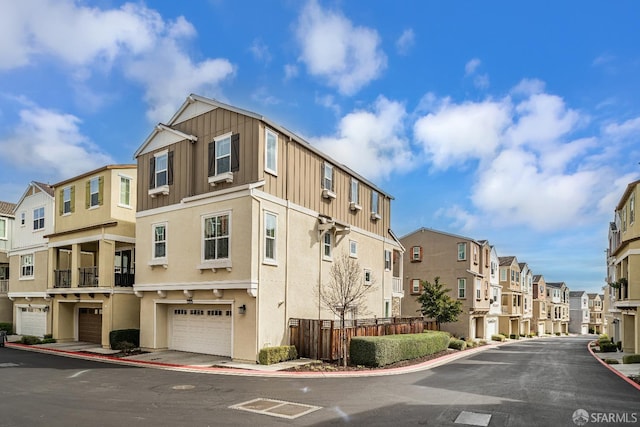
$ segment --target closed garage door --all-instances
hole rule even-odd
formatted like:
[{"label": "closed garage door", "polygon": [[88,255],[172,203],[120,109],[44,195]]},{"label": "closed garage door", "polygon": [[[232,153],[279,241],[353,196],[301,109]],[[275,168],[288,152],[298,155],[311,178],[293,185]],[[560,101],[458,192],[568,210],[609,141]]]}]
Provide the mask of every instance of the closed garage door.
[{"label": "closed garage door", "polygon": [[94,308],[79,308],[78,329],[78,341],[100,344],[102,343],[102,309]]},{"label": "closed garage door", "polygon": [[487,320],[486,329],[486,339],[491,339],[491,336],[497,334],[497,321],[494,319],[489,319]]},{"label": "closed garage door", "polygon": [[230,305],[190,306],[186,309],[185,305],[169,307],[169,348],[175,350],[225,356],[231,357],[231,327],[232,313]]},{"label": "closed garage door", "polygon": [[18,315],[19,317],[17,324],[16,331],[19,335],[29,335],[41,337],[46,333],[46,312],[41,308],[23,307],[19,309]]}]

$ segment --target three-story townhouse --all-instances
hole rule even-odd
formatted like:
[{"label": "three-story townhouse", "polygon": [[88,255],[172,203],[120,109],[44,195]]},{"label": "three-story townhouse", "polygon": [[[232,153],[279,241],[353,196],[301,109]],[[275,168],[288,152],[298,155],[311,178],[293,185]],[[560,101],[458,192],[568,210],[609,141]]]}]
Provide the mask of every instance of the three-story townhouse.
[{"label": "three-story townhouse", "polygon": [[590,315],[589,314],[589,295],[584,291],[571,291],[569,295],[570,299],[570,314],[569,333],[582,334],[593,333],[589,331],[590,327],[589,322]]},{"label": "three-story townhouse", "polygon": [[489,302],[490,306],[489,311],[486,316],[486,336],[490,339],[492,335],[499,333],[499,317],[502,313],[501,306],[501,288],[499,278],[499,257],[495,246],[489,245],[488,249],[489,253],[488,257],[489,261],[489,268],[488,272],[489,276],[490,297]]},{"label": "three-story townhouse", "polygon": [[622,311],[616,306],[616,302],[622,294],[621,284],[616,277],[617,273],[616,258],[615,254],[619,248],[621,243],[621,224],[620,211],[616,211],[614,217],[614,221],[609,223],[608,232],[608,246],[606,252],[606,263],[607,271],[606,284],[603,288],[603,292],[605,296],[604,313],[607,325],[607,334],[614,342],[621,341],[621,333]]},{"label": "three-story townhouse", "polygon": [[433,282],[436,276],[450,289],[450,296],[462,302],[462,311],[457,321],[440,325],[442,329],[461,337],[477,339],[490,339],[490,334],[487,338],[486,317],[490,307],[490,288],[489,284],[490,254],[488,243],[457,235],[426,228],[421,228],[399,239],[403,246],[408,250],[410,255],[405,257],[403,270],[406,278],[405,294],[412,296],[404,301],[402,316],[414,316],[420,314],[420,305],[416,299],[422,292],[421,281]]},{"label": "three-story townhouse", "polygon": [[146,350],[171,349],[228,356],[236,360],[255,361],[261,348],[289,344],[289,322],[299,318],[333,319],[334,315],[321,302],[320,294],[328,283],[335,259],[344,255],[356,259],[362,269],[362,284],[371,287],[363,307],[349,313],[352,318],[397,316],[401,313],[403,248],[390,230],[391,196],[363,177],[318,150],[300,137],[261,115],[197,95],[191,95],[168,122],[157,126],[134,154],[138,162],[137,265],[135,291],[140,298],[141,346]]},{"label": "three-story townhouse", "polygon": [[548,319],[546,325],[545,324],[546,331],[557,335],[564,333],[568,333],[568,327],[570,315],[569,312],[569,289],[565,282],[546,282],[547,292],[547,298],[550,302],[548,310]]},{"label": "three-story townhouse", "polygon": [[499,329],[500,333],[508,337],[520,334],[523,306],[523,299],[520,278],[520,267],[516,256],[506,256],[504,257],[499,257],[500,281],[502,299],[501,304],[501,314],[499,320]]},{"label": "three-story townhouse", "polygon": [[592,333],[601,334],[605,331],[604,327],[603,306],[603,302],[604,296],[596,293],[588,293],[588,329],[592,331]]},{"label": "three-story townhouse", "polygon": [[539,336],[543,336],[546,333],[545,326],[548,317],[547,312],[546,283],[543,275],[534,275],[532,280],[533,286],[533,322],[534,328],[533,333]]},{"label": "three-story townhouse", "polygon": [[9,279],[9,252],[11,248],[12,236],[12,229],[14,221],[14,216],[15,204],[8,202],[0,201],[0,322],[6,322],[11,323],[13,320],[13,305],[11,301],[8,297]]},{"label": "three-story townhouse", "polygon": [[609,263],[613,266],[614,272],[610,282],[615,289],[615,300],[613,306],[620,321],[619,325],[623,351],[630,353],[640,353],[640,317],[637,312],[640,305],[640,221],[637,220],[636,200],[640,195],[640,179],[628,184],[615,209],[615,233],[609,235],[616,241],[610,243]]},{"label": "three-story townhouse", "polygon": [[528,335],[532,333],[533,295],[533,273],[529,268],[528,264],[524,262],[520,262],[519,265],[521,272],[520,276],[522,293],[522,316],[520,328],[520,334]]},{"label": "three-story townhouse", "polygon": [[52,334],[59,341],[78,341],[94,343],[109,348],[109,333],[114,330],[139,328],[139,300],[133,293],[135,258],[135,229],[137,169],[135,165],[108,165],[65,180],[53,185],[55,197],[55,229],[47,235],[49,264],[47,294],[53,300]]},{"label": "three-story townhouse", "polygon": [[8,296],[13,302],[13,318],[15,332],[20,335],[31,335],[41,337],[51,332],[52,314],[50,298],[47,294],[48,278],[48,240],[47,235],[53,231],[55,222],[54,209],[54,196],[53,187],[48,184],[32,181],[16,205],[14,212],[16,218],[13,225],[13,233],[11,247],[9,254],[10,271]]}]

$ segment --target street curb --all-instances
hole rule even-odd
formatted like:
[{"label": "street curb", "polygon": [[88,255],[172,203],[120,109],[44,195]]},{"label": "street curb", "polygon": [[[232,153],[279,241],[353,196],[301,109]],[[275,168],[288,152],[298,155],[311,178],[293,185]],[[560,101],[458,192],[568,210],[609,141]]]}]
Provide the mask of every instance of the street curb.
[{"label": "street curb", "polygon": [[639,384],[632,380],[628,377],[609,365],[602,359],[594,353],[590,346],[591,342],[595,342],[590,340],[587,344],[587,347],[592,356],[611,371],[631,385],[640,391],[640,384]]},{"label": "street curb", "polygon": [[98,355],[79,352],[40,347],[15,343],[6,343],[6,347],[22,350],[50,354],[79,359],[98,361],[126,366],[151,368],[185,372],[240,376],[275,378],[339,378],[374,377],[407,374],[431,369],[468,356],[514,342],[518,342],[518,339],[513,341],[497,342],[443,356],[414,365],[404,367],[364,371],[311,372],[269,371],[252,370],[239,368],[205,367],[190,366],[149,361],[130,360],[106,355]]}]

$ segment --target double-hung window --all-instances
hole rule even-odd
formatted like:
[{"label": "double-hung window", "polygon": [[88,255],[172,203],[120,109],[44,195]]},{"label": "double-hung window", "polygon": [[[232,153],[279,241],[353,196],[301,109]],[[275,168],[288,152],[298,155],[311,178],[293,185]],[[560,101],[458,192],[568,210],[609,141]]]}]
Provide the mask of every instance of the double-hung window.
[{"label": "double-hung window", "polygon": [[6,240],[8,232],[7,231],[7,219],[5,218],[0,218],[0,239]]},{"label": "double-hung window", "polygon": [[265,252],[264,257],[266,262],[275,263],[277,260],[276,256],[277,250],[276,244],[277,226],[277,217],[274,213],[265,212],[264,220],[265,222]]},{"label": "double-hung window", "polygon": [[323,182],[323,189],[331,191],[333,191],[333,165],[332,165],[328,163],[324,163]]},{"label": "double-hung window", "polygon": [[90,199],[89,206],[91,207],[98,206],[100,202],[100,197],[100,192],[99,177],[95,177],[90,180]]},{"label": "double-hung window", "polygon": [[392,252],[389,250],[385,250],[384,253],[385,270],[390,271],[392,267]]},{"label": "double-hung window", "polygon": [[323,258],[327,260],[331,260],[332,258],[332,248],[333,242],[332,233],[328,232],[324,234],[323,241]]},{"label": "double-hung window", "polygon": [[154,154],[150,159],[149,172],[149,190],[148,194],[152,197],[156,197],[159,195],[169,195],[169,186],[173,185],[173,151],[165,150]]},{"label": "double-hung window", "polygon": [[168,185],[168,152],[165,152],[155,156],[155,169],[154,173],[155,181],[155,188],[163,186]]},{"label": "double-hung window", "polygon": [[218,175],[223,174],[221,173],[231,172],[231,137],[230,135],[221,139],[215,140],[215,174]]},{"label": "double-hung window", "polygon": [[62,191],[62,202],[63,204],[62,209],[62,213],[64,214],[68,214],[72,212],[72,187],[65,187]]},{"label": "double-hung window", "polygon": [[379,211],[379,193],[376,191],[372,191],[371,196],[371,218],[375,220],[377,220],[381,218]]},{"label": "double-hung window", "polygon": [[33,277],[34,273],[33,254],[21,255],[20,260],[21,268],[20,277],[24,278]]},{"label": "double-hung window", "polygon": [[475,290],[476,292],[476,300],[481,300],[481,292],[482,286],[480,278],[476,278]]},{"label": "double-hung window", "polygon": [[153,258],[155,259],[166,258],[167,254],[166,250],[167,240],[167,228],[166,224],[157,224],[153,226]]},{"label": "double-hung window", "polygon": [[464,278],[459,278],[458,281],[458,298],[462,298],[460,299],[466,298],[466,279]]},{"label": "double-hung window", "polygon": [[349,206],[352,211],[357,211],[361,210],[361,206],[359,202],[359,182],[355,179],[352,178],[350,185],[350,204]]},{"label": "double-hung window", "polygon": [[229,259],[230,255],[230,237],[231,233],[230,226],[230,213],[225,213],[204,217],[204,232],[203,238],[204,240],[203,257],[205,261],[212,261],[216,260]]},{"label": "double-hung window", "polygon": [[364,282],[365,286],[370,286],[373,282],[372,271],[369,269],[365,269],[364,272]]},{"label": "double-hung window", "polygon": [[413,294],[417,294],[421,293],[421,284],[420,279],[412,279],[411,284],[411,293]]},{"label": "double-hung window", "polygon": [[265,170],[273,175],[277,175],[277,158],[278,142],[278,138],[277,134],[270,130],[266,128],[265,135]]},{"label": "double-hung window", "polygon": [[422,261],[423,255],[423,250],[421,246],[413,246],[411,249],[411,261],[414,262],[418,262]]},{"label": "double-hung window", "polygon": [[349,245],[349,253],[350,257],[355,258],[357,258],[358,254],[357,248],[358,249],[357,241],[353,240],[350,240]]},{"label": "double-hung window", "polygon": [[39,230],[44,229],[45,221],[45,211],[44,207],[42,207],[34,209],[33,214],[33,230]]},{"label": "double-hung window", "polygon": [[458,261],[466,260],[466,243],[458,243],[457,247],[458,249],[458,253],[457,257]]},{"label": "double-hung window", "polygon": [[132,180],[130,177],[120,176],[120,192],[119,205],[126,207],[130,207],[131,182]]},{"label": "double-hung window", "polygon": [[629,224],[633,224],[635,220],[635,194],[630,195],[629,204]]},{"label": "double-hung window", "polygon": [[25,226],[26,222],[26,214],[25,212],[21,212],[20,217],[20,224],[23,228]]}]

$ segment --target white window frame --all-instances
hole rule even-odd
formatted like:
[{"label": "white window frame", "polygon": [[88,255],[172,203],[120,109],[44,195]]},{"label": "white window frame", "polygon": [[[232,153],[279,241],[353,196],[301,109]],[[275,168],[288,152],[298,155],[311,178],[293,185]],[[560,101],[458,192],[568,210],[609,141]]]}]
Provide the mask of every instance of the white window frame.
[{"label": "white window frame", "polygon": [[[263,262],[269,264],[275,265],[277,262],[277,235],[278,215],[272,212],[264,211],[264,255]],[[271,220],[273,221],[273,233],[274,234],[270,235],[270,229],[269,225]],[[269,257],[269,248],[270,244],[272,253]]]},{"label": "white window frame", "polygon": [[500,280],[503,281],[507,281],[508,277],[507,270],[506,268],[500,268]]},{"label": "white window frame", "polygon": [[367,286],[371,286],[373,282],[372,274],[372,270],[370,269],[364,269],[364,285]]},{"label": "white window frame", "polygon": [[[124,175],[119,175],[120,180],[119,189],[119,202],[118,206],[122,207],[131,208],[131,191],[133,179],[131,177]],[[126,201],[123,201],[123,186],[125,186],[125,190],[124,195],[126,195]]]},{"label": "white window frame", "polygon": [[[265,131],[265,171],[277,177],[278,153],[278,134],[270,129],[266,128]],[[271,143],[270,141],[270,136],[274,137]]]},{"label": "white window frame", "polygon": [[392,267],[392,253],[390,250],[386,250],[385,249],[384,254],[385,271],[391,271]]},{"label": "white window frame", "polygon": [[[152,224],[152,257],[153,260],[162,260],[167,261],[168,237],[168,225],[165,221],[161,223]],[[164,243],[164,256],[157,256],[156,245]],[[164,228],[164,240],[156,240],[157,235],[156,230],[161,227]]]},{"label": "white window frame", "polygon": [[418,261],[422,260],[420,258],[421,247],[419,246],[414,246],[412,247],[411,260],[414,261]]},{"label": "white window frame", "polygon": [[334,187],[333,176],[334,166],[328,162],[324,162],[322,185],[322,189],[332,192]]},{"label": "white window frame", "polygon": [[[168,187],[168,170],[169,164],[168,166],[169,161],[168,150],[167,150],[154,154],[155,159],[154,166],[155,170],[154,171],[154,188],[161,188]],[[163,169],[159,169],[159,159],[164,159],[165,165]],[[159,183],[158,177],[164,172],[164,183]]]},{"label": "white window frame", "polygon": [[417,294],[421,293],[420,291],[420,287],[421,283],[420,279],[412,279],[411,282],[411,293],[413,294]]},{"label": "white window frame", "polygon": [[[215,151],[215,157],[214,161],[215,167],[215,176],[227,173],[231,173],[232,155],[232,144],[231,139],[232,133],[228,133],[215,138],[214,137]],[[218,161],[225,158],[228,158],[228,170],[222,170],[219,166]],[[220,148],[223,143],[228,143],[228,153],[222,155]]]},{"label": "white window frame", "polygon": [[63,195],[62,200],[62,215],[67,215],[71,213],[71,186],[66,186],[68,187],[64,187],[62,191]]},{"label": "white window frame", "polygon": [[349,256],[353,258],[357,258],[358,256],[358,246],[357,241],[353,240],[350,240],[349,243]]},{"label": "white window frame", "polygon": [[458,278],[457,281],[458,285],[457,287],[457,291],[458,299],[465,299],[466,297],[466,278]]},{"label": "white window frame", "polygon": [[374,190],[372,190],[371,197],[371,219],[373,220],[377,220],[381,219],[381,217],[379,211],[379,201],[380,197],[378,192]]},{"label": "white window frame", "polygon": [[8,232],[7,228],[8,226],[8,222],[6,218],[0,218],[0,224],[4,224],[3,225],[0,229],[0,240],[8,240]]},{"label": "white window frame", "polygon": [[26,211],[25,213],[24,211],[20,213],[20,225],[21,227],[25,227],[26,223]]},{"label": "white window frame", "polygon": [[[43,207],[33,208],[33,231],[39,231],[44,229],[45,227],[45,208]],[[36,217],[36,213],[41,211],[43,216],[39,217],[41,216]],[[41,221],[41,226],[40,224]],[[37,227],[35,226],[38,225]]]},{"label": "white window frame", "polygon": [[349,206],[350,210],[355,211],[361,211],[362,207],[359,202],[359,198],[360,188],[359,181],[351,177],[350,188],[350,201]]},{"label": "white window frame", "polygon": [[323,260],[330,261],[332,261],[333,237],[330,232],[326,232],[323,237],[322,246],[322,250]]},{"label": "white window frame", "polygon": [[[95,208],[99,206],[100,189],[99,178],[101,177],[94,177],[90,179],[89,204],[89,208]],[[95,205],[94,202],[94,193],[95,195]],[[94,182],[95,184],[95,192],[94,189]]]},{"label": "white window frame", "polygon": [[629,223],[630,225],[634,223],[635,219],[635,195],[636,194],[632,193],[629,200]]},{"label": "white window frame", "polygon": [[[232,218],[231,211],[225,211],[203,215],[202,214],[201,226],[202,224],[201,233],[202,244],[201,247],[201,259],[202,263],[213,263],[230,261],[231,257],[232,229]],[[206,226],[207,220],[215,218],[227,217],[227,235],[215,236],[207,239],[205,236]],[[206,258],[206,240],[212,240],[216,241],[216,255],[212,258]],[[217,240],[227,239],[227,257],[218,256],[217,251]]]},{"label": "white window frame", "polygon": [[465,261],[467,258],[467,245],[465,242],[461,242],[457,244],[457,260],[460,261]]},{"label": "white window frame", "polygon": [[[33,279],[35,271],[34,254],[30,253],[26,254],[20,256],[20,279]],[[27,274],[25,274],[25,267],[27,270]],[[30,263],[24,262],[26,261],[30,261]],[[30,275],[29,272],[29,267],[30,269]]]},{"label": "white window frame", "polygon": [[481,294],[482,286],[481,280],[478,278],[476,278],[476,300],[481,300],[482,296]]}]

